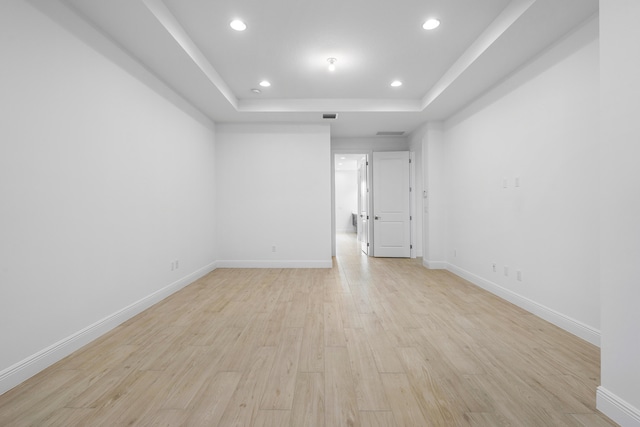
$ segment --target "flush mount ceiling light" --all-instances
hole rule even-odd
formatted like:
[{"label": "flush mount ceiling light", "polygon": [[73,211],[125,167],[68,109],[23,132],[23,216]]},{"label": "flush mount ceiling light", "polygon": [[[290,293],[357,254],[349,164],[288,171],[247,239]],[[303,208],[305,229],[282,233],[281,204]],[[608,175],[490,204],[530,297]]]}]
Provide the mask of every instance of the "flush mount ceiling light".
[{"label": "flush mount ceiling light", "polygon": [[335,64],[337,61],[337,59],[335,58],[328,58],[327,61],[329,63],[328,68],[328,70],[332,72],[335,71],[336,67]]},{"label": "flush mount ceiling light", "polygon": [[264,80],[259,83],[259,85],[262,87],[270,87],[271,85],[270,81]]},{"label": "flush mount ceiling light", "polygon": [[260,94],[261,92],[261,90],[256,88],[254,88],[250,89],[251,92],[255,94]]},{"label": "flush mount ceiling light", "polygon": [[429,18],[423,25],[423,29],[428,30],[432,30],[440,26],[440,20],[433,18]]},{"label": "flush mount ceiling light", "polygon": [[398,87],[402,86],[402,82],[398,80],[393,80],[395,81],[391,82],[390,86],[394,87]]},{"label": "flush mount ceiling light", "polygon": [[229,24],[231,28],[237,31],[242,31],[246,30],[247,26],[246,25],[243,21],[237,19],[232,21]]}]

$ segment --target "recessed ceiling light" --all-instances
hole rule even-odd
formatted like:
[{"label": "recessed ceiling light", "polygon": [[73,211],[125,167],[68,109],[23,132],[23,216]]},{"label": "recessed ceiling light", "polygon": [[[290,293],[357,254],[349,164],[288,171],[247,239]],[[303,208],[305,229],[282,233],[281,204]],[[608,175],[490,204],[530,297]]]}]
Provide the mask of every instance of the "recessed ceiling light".
[{"label": "recessed ceiling light", "polygon": [[252,93],[256,94],[260,94],[261,92],[261,90],[256,88],[251,88],[253,89],[250,89]]},{"label": "recessed ceiling light", "polygon": [[390,85],[393,87],[398,87],[402,86],[402,82],[398,80],[394,80]]},{"label": "recessed ceiling light", "polygon": [[436,28],[440,25],[440,20],[433,18],[429,18],[423,25],[423,29],[428,30],[432,30]]},{"label": "recessed ceiling light", "polygon": [[263,87],[270,87],[271,85],[271,83],[269,81],[265,80],[262,81],[258,84]]},{"label": "recessed ceiling light", "polygon": [[340,157],[341,160],[345,160],[347,158],[345,157]]},{"label": "recessed ceiling light", "polygon": [[246,25],[243,21],[239,20],[234,20],[230,22],[230,27],[235,30],[238,31],[242,31],[246,30],[247,26]]}]

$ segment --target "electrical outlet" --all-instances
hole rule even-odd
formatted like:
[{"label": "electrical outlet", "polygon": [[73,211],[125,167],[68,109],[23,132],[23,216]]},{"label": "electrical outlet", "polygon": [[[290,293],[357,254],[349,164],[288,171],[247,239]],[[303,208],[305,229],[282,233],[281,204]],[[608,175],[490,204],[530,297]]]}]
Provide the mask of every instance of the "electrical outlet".
[{"label": "electrical outlet", "polygon": [[522,272],[519,270],[518,269],[516,273],[517,279],[518,281],[522,281]]},{"label": "electrical outlet", "polygon": [[509,274],[509,268],[508,266],[504,266],[504,276],[508,276]]},{"label": "electrical outlet", "polygon": [[455,249],[454,248],[453,253],[454,258],[457,257],[457,249]]},{"label": "electrical outlet", "polygon": [[179,260],[175,260],[175,269],[179,269]]},{"label": "electrical outlet", "polygon": [[497,272],[497,267],[496,263],[493,263],[492,266],[492,270],[494,273]]},{"label": "electrical outlet", "polygon": [[275,253],[276,251],[276,247],[274,244],[272,247],[272,252]]}]

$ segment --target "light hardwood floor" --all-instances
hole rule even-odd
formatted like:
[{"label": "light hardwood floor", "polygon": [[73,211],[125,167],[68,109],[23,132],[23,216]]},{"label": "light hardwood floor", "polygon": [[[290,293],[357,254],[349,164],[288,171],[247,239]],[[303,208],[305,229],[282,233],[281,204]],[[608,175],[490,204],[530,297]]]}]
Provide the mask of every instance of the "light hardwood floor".
[{"label": "light hardwood floor", "polygon": [[367,258],[359,253],[352,235],[338,235],[338,254],[332,269],[218,269],[0,397],[0,426],[107,426],[128,425],[161,426],[456,426],[609,426],[616,425],[595,410],[595,390],[599,382],[599,349],[447,272],[423,269],[419,260]]}]

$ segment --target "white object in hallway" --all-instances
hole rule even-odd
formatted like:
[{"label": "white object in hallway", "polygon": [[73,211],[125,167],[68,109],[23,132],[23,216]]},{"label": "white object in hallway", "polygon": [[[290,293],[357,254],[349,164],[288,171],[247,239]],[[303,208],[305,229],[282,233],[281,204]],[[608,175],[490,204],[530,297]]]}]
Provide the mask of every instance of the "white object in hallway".
[{"label": "white object in hallway", "polygon": [[374,257],[410,257],[410,174],[409,151],[401,152],[373,152],[373,215],[374,225],[373,229]]}]

